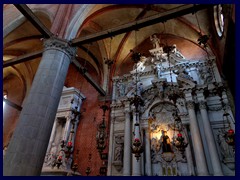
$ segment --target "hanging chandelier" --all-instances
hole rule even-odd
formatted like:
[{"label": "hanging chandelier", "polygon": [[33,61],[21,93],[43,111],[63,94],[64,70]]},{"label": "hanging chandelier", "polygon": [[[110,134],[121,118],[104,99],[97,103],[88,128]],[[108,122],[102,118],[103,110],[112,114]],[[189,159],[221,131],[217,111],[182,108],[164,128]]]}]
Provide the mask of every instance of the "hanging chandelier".
[{"label": "hanging chandelier", "polygon": [[115,61],[110,58],[111,54],[111,49],[112,37],[110,38],[109,53],[109,58],[104,58],[104,62],[108,67],[108,73],[106,87],[106,93],[104,103],[101,107],[100,105],[100,109],[102,109],[103,113],[102,118],[102,122],[98,125],[97,136],[96,134],[97,147],[98,151],[100,154],[101,157],[103,151],[106,147],[107,132],[106,131],[105,115],[106,111],[110,109],[109,106],[107,106],[106,96],[108,95],[108,90],[109,78],[111,67]]},{"label": "hanging chandelier", "polygon": [[172,101],[174,105],[175,109],[175,111],[172,115],[174,119],[174,136],[175,134],[176,128],[178,131],[177,137],[174,140],[173,144],[181,153],[184,157],[184,154],[185,150],[188,145],[188,144],[185,140],[181,131],[183,131],[184,127],[182,123],[182,121],[179,115],[178,114],[178,109],[176,103],[177,103],[177,99],[181,98],[183,96],[182,93],[175,89],[173,84],[172,75],[172,71],[170,67],[170,62],[169,55],[172,49],[172,46],[166,46],[166,48],[168,60],[170,71],[170,79],[171,83],[170,88],[168,95],[168,99]]},{"label": "hanging chandelier", "polygon": [[101,154],[106,147],[106,140],[107,136],[106,131],[105,114],[106,111],[109,110],[109,107],[105,104],[99,107],[102,109],[103,113],[103,117],[102,122],[98,125],[98,129],[96,137],[97,145],[98,152]]},{"label": "hanging chandelier", "polygon": [[178,152],[179,150],[184,157],[184,154],[185,150],[188,145],[187,141],[186,143],[182,133],[180,132],[183,131],[183,126],[182,121],[177,112],[175,113],[173,113],[174,121],[174,133],[175,135],[175,130],[178,129],[178,133],[176,138],[175,139],[173,143],[174,145],[178,150]]},{"label": "hanging chandelier", "polygon": [[91,172],[91,168],[89,167],[87,167],[85,171],[86,175],[88,176]]},{"label": "hanging chandelier", "polygon": [[[144,105],[144,102],[141,96],[141,89],[140,85],[142,85],[143,84],[139,83],[139,79],[138,75],[137,66],[138,63],[141,59],[142,54],[139,52],[134,52],[133,50],[129,50],[131,54],[132,52],[131,59],[134,63],[134,66],[136,70],[135,73],[135,92],[133,97],[128,98],[129,102],[130,100],[130,105],[133,105],[135,108],[135,117],[134,130],[133,134],[134,136],[131,149],[132,150],[132,154],[134,154],[137,161],[138,161],[141,156],[141,153],[144,151],[141,140],[141,130],[139,120],[139,108]],[[136,32],[135,30],[135,35],[136,41],[137,41]],[[136,43],[137,46],[137,42]]]},{"label": "hanging chandelier", "polygon": [[231,127],[230,122],[231,120],[234,124],[235,123],[233,119],[230,114],[226,111],[226,105],[223,100],[223,92],[227,90],[226,89],[223,85],[218,83],[214,83],[215,87],[213,93],[219,96],[223,111],[224,111],[223,114],[222,119],[223,117],[223,127],[222,132],[224,135],[225,140],[228,145],[233,147],[233,151],[235,151],[235,133],[233,129]]},{"label": "hanging chandelier", "polygon": [[[71,109],[71,120],[72,128],[71,128],[69,136],[67,141],[62,140],[60,143],[60,146],[61,148],[58,155],[57,155],[55,160],[52,164],[52,168],[54,168],[55,166],[59,169],[62,164],[63,164],[63,160],[65,163],[71,156],[73,152],[73,138],[74,134],[75,124],[77,122],[77,118],[80,113],[77,109],[78,109],[79,102],[79,98],[76,107]],[[72,99],[71,104],[73,104],[73,100]]]},{"label": "hanging chandelier", "polygon": [[223,115],[223,119],[224,123],[226,120],[228,124],[228,127],[226,128],[230,128],[226,131],[225,132],[225,138],[226,142],[229,146],[233,146],[234,149],[235,145],[235,133],[233,129],[231,129],[230,124],[230,118],[231,118],[230,114],[225,111]]},{"label": "hanging chandelier", "polygon": [[132,151],[133,155],[134,153],[137,161],[138,161],[141,156],[141,154],[144,150],[142,146],[142,144],[140,140],[141,139],[135,138],[133,144]]}]

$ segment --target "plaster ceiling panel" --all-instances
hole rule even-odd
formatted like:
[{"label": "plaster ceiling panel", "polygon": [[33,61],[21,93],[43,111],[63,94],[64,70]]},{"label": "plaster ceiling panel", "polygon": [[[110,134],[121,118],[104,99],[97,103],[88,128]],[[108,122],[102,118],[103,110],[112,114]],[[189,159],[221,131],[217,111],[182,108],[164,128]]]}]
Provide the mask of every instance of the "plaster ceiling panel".
[{"label": "plaster ceiling panel", "polygon": [[29,21],[26,21],[16,29],[10,33],[9,34],[5,39],[4,37],[4,44],[6,44],[7,43],[15,40],[18,39],[25,37],[27,37],[35,35],[40,35],[40,34],[36,28],[34,27],[33,26]]},{"label": "plaster ceiling panel", "polygon": [[109,6],[112,6],[114,4],[98,4],[93,7],[95,8],[91,8],[93,9],[89,12],[89,16],[90,15],[99,10]]},{"label": "plaster ceiling panel", "polygon": [[[89,47],[89,50],[97,59],[99,62],[100,64],[102,62],[102,58],[103,58],[101,55],[101,53],[99,49],[98,43],[96,42],[92,43]],[[85,46],[86,47],[88,47],[88,46],[89,45]]]},{"label": "plaster ceiling panel", "polygon": [[89,27],[87,27],[83,29],[78,37],[84,37],[89,35],[93,33],[91,32],[95,31]]},{"label": "plaster ceiling panel", "polygon": [[[205,9],[200,11],[199,11],[195,14],[188,14],[184,16],[183,17],[193,25],[195,26],[195,28],[199,29],[198,24],[199,21],[199,25],[204,34],[210,34],[209,30],[210,30],[209,24],[210,26],[211,22],[211,16],[210,18],[208,14],[209,14],[207,9]],[[198,19],[198,23],[197,21]]]},{"label": "plaster ceiling panel", "polygon": [[180,37],[184,37],[185,38],[193,41],[197,41],[197,40],[199,36],[198,34],[193,28],[186,24],[178,20],[174,19],[172,20],[170,20],[165,23],[165,30],[167,34],[172,34]]},{"label": "plaster ceiling panel", "polygon": [[120,55],[116,63],[116,65],[117,65],[122,62],[123,58],[124,57],[125,57],[129,54],[131,49],[134,49],[135,45],[136,45],[135,40],[135,33],[131,33],[131,34],[128,39],[125,43]]},{"label": "plaster ceiling panel", "polygon": [[22,52],[23,54],[31,52],[42,49],[43,48],[42,41],[38,40],[28,40],[20,43],[16,43],[6,48],[4,48],[3,53],[7,55],[11,55],[12,54],[7,54],[4,52],[12,52],[10,51],[14,52],[14,51],[18,52]]},{"label": "plaster ceiling panel", "polygon": [[132,7],[129,11],[129,8],[125,8],[123,9],[117,9],[110,11],[107,12],[94,18],[92,21],[93,21],[103,28],[103,30],[104,30],[122,25],[130,22],[135,20],[136,16],[142,11],[142,8],[136,8],[132,9]]},{"label": "plaster ceiling panel", "polygon": [[27,62],[28,64],[29,62],[33,75],[35,75],[38,68],[39,64],[41,60],[41,56],[40,58],[37,58]]},{"label": "plaster ceiling panel", "polygon": [[11,74],[15,74],[14,70],[15,71],[12,67],[7,67],[3,69],[3,79],[10,75]]},{"label": "plaster ceiling panel", "polygon": [[82,50],[83,49],[78,48],[77,54],[78,54],[80,58],[77,58],[80,60],[78,60],[81,65],[84,66],[85,64],[85,60],[89,62],[98,74],[99,74],[99,68],[96,63],[89,55],[90,54],[86,54],[88,53]]},{"label": "plaster ceiling panel", "polygon": [[[25,22],[15,29],[5,37],[3,43],[4,41],[4,45],[5,44],[12,41],[25,37],[30,37],[36,35],[40,35],[40,33],[29,21],[25,21]],[[49,19],[46,19],[44,15],[38,15],[38,17],[43,24],[47,27],[49,28],[51,27],[51,23]]]},{"label": "plaster ceiling panel", "polygon": [[[113,37],[112,40],[111,45],[111,53],[110,58],[115,58],[117,51],[122,40],[125,35],[125,33],[118,35]],[[110,41],[111,39],[109,38],[105,39],[104,41],[106,49],[106,50],[109,54],[110,48]]]}]

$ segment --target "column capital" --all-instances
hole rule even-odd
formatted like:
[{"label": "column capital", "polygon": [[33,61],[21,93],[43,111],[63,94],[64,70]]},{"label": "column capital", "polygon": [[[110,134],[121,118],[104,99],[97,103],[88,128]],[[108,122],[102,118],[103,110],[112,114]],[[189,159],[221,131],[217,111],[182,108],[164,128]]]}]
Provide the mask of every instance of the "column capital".
[{"label": "column capital", "polygon": [[52,49],[60,51],[64,53],[68,56],[69,56],[70,59],[76,55],[76,47],[71,47],[68,41],[64,40],[65,39],[60,39],[55,37],[51,37],[51,38],[45,40],[44,43],[44,51],[49,50],[54,50]]},{"label": "column capital", "polygon": [[206,109],[207,107],[206,101],[199,101],[199,109]]},{"label": "column capital", "polygon": [[194,101],[190,101],[192,100],[186,102],[186,104],[188,109],[194,109],[195,108],[195,104]]}]

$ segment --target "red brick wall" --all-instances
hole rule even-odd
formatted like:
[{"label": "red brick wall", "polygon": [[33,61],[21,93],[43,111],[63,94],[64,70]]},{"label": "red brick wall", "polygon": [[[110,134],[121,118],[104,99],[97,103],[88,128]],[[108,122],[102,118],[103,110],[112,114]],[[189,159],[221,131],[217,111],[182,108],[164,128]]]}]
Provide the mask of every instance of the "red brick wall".
[{"label": "red brick wall", "polygon": [[[88,166],[91,168],[91,172],[88,176],[95,176],[99,175],[99,170],[102,165],[102,161],[96,148],[96,140],[97,126],[102,120],[102,111],[99,106],[103,104],[103,102],[99,102],[98,99],[99,93],[84,79],[82,75],[76,72],[76,68],[70,65],[67,77],[65,82],[65,86],[70,87],[74,87],[80,90],[86,97],[80,110],[86,109],[86,111],[82,113],[79,124],[77,130],[75,141],[74,154],[74,162],[78,163],[78,170],[83,176],[87,176],[86,175],[85,171]],[[87,68],[89,73],[92,77],[94,79],[100,84],[100,78],[95,71],[91,70],[91,68]],[[108,121],[109,111],[106,114],[106,121]],[[89,161],[89,154],[91,154],[91,158]],[[108,151],[106,147],[105,151]]]}]

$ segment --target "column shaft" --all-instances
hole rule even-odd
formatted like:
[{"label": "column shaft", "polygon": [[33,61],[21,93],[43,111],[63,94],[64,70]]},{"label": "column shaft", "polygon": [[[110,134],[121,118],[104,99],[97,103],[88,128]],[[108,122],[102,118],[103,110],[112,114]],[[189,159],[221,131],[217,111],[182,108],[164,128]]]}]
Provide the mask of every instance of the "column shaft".
[{"label": "column shaft", "polygon": [[38,176],[40,175],[46,152],[53,125],[62,91],[67,73],[71,58],[75,54],[75,50],[69,47],[67,42],[59,39],[49,39],[44,43],[45,47],[43,55],[36,74],[32,84],[32,86],[19,118],[19,121],[15,130],[4,160],[3,174],[6,176]]},{"label": "column shaft", "polygon": [[194,108],[194,102],[190,101],[188,101],[187,105],[189,114],[190,124],[190,129],[192,138],[194,153],[196,162],[197,170],[197,175],[201,176],[208,175],[208,172],[206,160],[204,152],[201,138],[200,133],[196,116]]},{"label": "column shaft", "polygon": [[108,165],[107,172],[107,176],[111,176],[112,174],[112,166],[113,150],[113,140],[114,124],[115,119],[114,116],[113,118],[114,114],[111,114],[110,131],[109,141],[109,145],[108,160]]},{"label": "column shaft", "polygon": [[145,149],[146,153],[145,151],[146,158],[146,162],[145,171],[147,176],[152,176],[151,160],[150,144],[150,142],[149,131],[147,127],[145,130]]},{"label": "column shaft", "polygon": [[[141,176],[141,162],[140,164],[141,160],[140,159],[137,161],[135,156],[136,155],[132,154],[133,169],[132,170],[132,176]],[[135,128],[135,138],[141,139],[140,137],[140,133],[139,126],[134,127],[135,122],[136,124],[137,119],[139,119],[139,113],[134,113],[133,118],[133,128]],[[143,157],[139,157],[141,158]]]},{"label": "column shaft", "polygon": [[[191,150],[190,146],[189,144],[186,148],[186,155],[188,167],[189,176],[195,176],[195,174],[193,162]],[[187,139],[189,139],[189,137],[187,133],[187,129],[185,125],[184,131],[186,135]]]},{"label": "column shaft", "polygon": [[130,176],[131,174],[131,130],[130,117],[129,110],[126,110],[125,113],[125,118],[124,135],[124,151],[123,168],[123,176]]},{"label": "column shaft", "polygon": [[211,127],[211,125],[208,116],[206,108],[206,106],[205,102],[201,101],[200,104],[200,110],[203,122],[204,131],[206,138],[207,143],[210,155],[211,163],[212,161],[213,172],[215,176],[222,176],[223,174],[221,167],[221,164],[219,159],[215,142],[213,134]]}]

